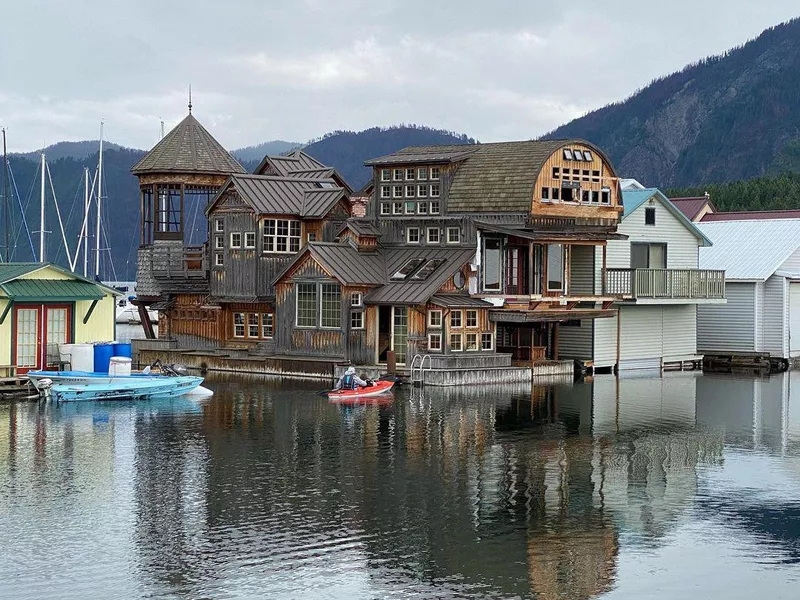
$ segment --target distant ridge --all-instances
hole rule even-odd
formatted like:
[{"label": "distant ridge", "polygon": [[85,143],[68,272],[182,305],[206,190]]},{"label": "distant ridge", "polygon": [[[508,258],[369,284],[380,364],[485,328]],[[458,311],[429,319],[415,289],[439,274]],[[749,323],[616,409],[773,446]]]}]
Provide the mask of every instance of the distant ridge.
[{"label": "distant ridge", "polygon": [[[62,141],[34,151],[23,153],[10,153],[11,155],[32,160],[38,160],[43,150],[49,160],[55,160],[69,157],[78,159],[86,157],[98,152],[99,148],[99,140],[84,140],[82,141]],[[108,141],[104,141],[104,149],[110,150],[129,149],[124,146]]]}]

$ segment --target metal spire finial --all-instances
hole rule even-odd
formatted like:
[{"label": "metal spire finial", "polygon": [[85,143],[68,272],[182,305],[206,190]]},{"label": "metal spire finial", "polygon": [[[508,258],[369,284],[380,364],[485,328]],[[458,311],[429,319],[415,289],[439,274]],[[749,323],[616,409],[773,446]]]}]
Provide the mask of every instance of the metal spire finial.
[{"label": "metal spire finial", "polygon": [[189,114],[193,113],[192,112],[192,102],[191,87],[191,83],[189,86],[189,100],[188,104]]}]

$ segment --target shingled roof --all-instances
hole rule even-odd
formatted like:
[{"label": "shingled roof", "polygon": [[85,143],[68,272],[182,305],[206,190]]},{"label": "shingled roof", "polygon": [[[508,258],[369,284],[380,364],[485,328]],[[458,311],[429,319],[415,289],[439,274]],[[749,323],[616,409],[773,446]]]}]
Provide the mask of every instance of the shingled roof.
[{"label": "shingled roof", "polygon": [[141,159],[132,167],[131,172],[136,175],[148,173],[192,173],[196,172],[218,174],[245,173],[245,169],[213,137],[195,118],[192,114],[189,114]]},{"label": "shingled roof", "polygon": [[529,212],[533,198],[535,182],[544,164],[551,155],[563,147],[579,144],[587,146],[608,162],[607,158],[602,151],[592,144],[578,139],[562,140],[539,140],[491,143],[474,145],[422,146],[405,148],[393,154],[368,161],[366,165],[434,163],[458,163],[447,197],[447,208],[449,212]]}]

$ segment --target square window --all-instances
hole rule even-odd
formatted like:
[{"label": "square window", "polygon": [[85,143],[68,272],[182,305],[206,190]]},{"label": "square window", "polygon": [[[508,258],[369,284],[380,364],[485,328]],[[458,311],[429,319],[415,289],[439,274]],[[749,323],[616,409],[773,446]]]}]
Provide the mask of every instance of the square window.
[{"label": "square window", "polygon": [[547,187],[543,187],[541,193],[541,197],[544,201],[549,199],[549,188]]},{"label": "square window", "polygon": [[396,198],[402,198],[403,196],[403,186],[399,185],[395,185],[393,189],[393,196]]},{"label": "square window", "polygon": [[590,171],[585,169],[586,170],[582,170],[582,181],[587,181],[587,183],[590,179]]},{"label": "square window", "polygon": [[478,325],[478,321],[477,310],[466,310],[466,328],[476,328]]},{"label": "square window", "polygon": [[412,244],[420,244],[420,233],[419,228],[415,227],[407,227],[406,230],[406,237],[407,243]]},{"label": "square window", "polygon": [[419,202],[417,205],[417,213],[420,214],[427,214],[428,210],[428,203],[426,202]]},{"label": "square window", "polygon": [[414,214],[416,209],[416,202],[412,201],[410,201],[405,202],[405,213],[408,214]]},{"label": "square window", "polygon": [[462,314],[461,310],[453,310],[450,314],[450,328],[462,328]]},{"label": "square window", "polygon": [[215,219],[215,231],[218,232],[224,232],[224,221],[221,219]]},{"label": "square window", "polygon": [[430,170],[430,179],[433,180],[439,180],[440,178],[440,168],[438,167],[431,167]]},{"label": "square window", "polygon": [[400,168],[396,168],[395,170],[394,168],[394,180],[397,181],[401,181],[403,180],[404,170]]},{"label": "square window", "polygon": [[216,253],[215,256],[215,261],[214,263],[216,267],[220,267],[224,265],[223,258],[223,254],[221,253]]},{"label": "square window", "polygon": [[440,205],[438,201],[431,201],[429,206],[430,210],[430,214],[439,214],[440,210]]},{"label": "square window", "polygon": [[428,351],[433,351],[440,352],[442,349],[441,339],[442,341],[441,333],[429,333],[428,336]]},{"label": "square window", "polygon": [[406,185],[405,188],[405,194],[407,198],[411,198],[415,197],[415,191],[416,186],[414,185]]},{"label": "square window", "polygon": [[407,168],[406,170],[406,174],[405,176],[406,180],[414,180],[415,178],[415,169],[413,168]]},{"label": "square window", "polygon": [[427,228],[427,244],[440,244],[440,228]]},{"label": "square window", "polygon": [[439,184],[430,184],[429,194],[431,198],[436,198],[440,196],[440,188]]},{"label": "square window", "polygon": [[381,181],[390,181],[391,177],[391,173],[390,169],[386,168],[382,168],[384,169],[381,169]]},{"label": "square window", "polygon": [[316,232],[309,232],[307,235],[307,242],[314,242],[318,239],[317,238]]},{"label": "square window", "polygon": [[575,180],[579,179],[581,171],[580,169],[573,169],[572,172],[574,177],[572,178]]},{"label": "square window", "polygon": [[238,337],[242,338],[245,337],[245,314],[237,312],[233,314],[233,333],[234,337]]},{"label": "square window", "polygon": [[358,307],[362,306],[362,293],[358,292],[352,292],[351,295],[350,303],[352,307]]},{"label": "square window", "polygon": [[389,186],[381,186],[381,197],[383,198],[387,198],[391,197],[391,187]]},{"label": "square window", "polygon": [[391,204],[387,202],[383,202],[385,203],[381,203],[380,214],[385,215],[391,214]]},{"label": "square window", "polygon": [[592,170],[592,181],[595,182],[600,182],[600,171],[598,170]]},{"label": "square window", "polygon": [[645,207],[645,225],[655,226],[656,222],[656,211],[655,207]]},{"label": "square window", "polygon": [[215,249],[220,250],[224,249],[224,237],[222,236],[215,236]]},{"label": "square window", "polygon": [[393,214],[402,214],[403,212],[403,203],[401,202],[394,202],[393,205]]},{"label": "square window", "polygon": [[244,247],[247,249],[255,249],[256,245],[256,232],[245,232],[245,240]]},{"label": "square window", "polygon": [[488,351],[493,350],[493,337],[492,333],[481,333],[481,350]]},{"label": "square window", "polygon": [[451,351],[455,352],[459,352],[463,350],[462,343],[462,334],[458,333],[450,334],[450,347]]},{"label": "square window", "polygon": [[420,180],[426,180],[428,177],[428,168],[426,167],[418,167],[417,170],[417,179]]},{"label": "square window", "polygon": [[417,196],[422,198],[423,197],[427,197],[428,193],[428,188],[427,184],[419,184],[417,187]]},{"label": "square window", "polygon": [[573,155],[572,150],[568,149],[564,149],[563,152],[563,158],[566,160],[573,160]]},{"label": "square window", "polygon": [[272,338],[274,334],[274,315],[271,313],[263,313],[262,316],[262,338]]},{"label": "square window", "polygon": [[478,333],[467,333],[465,336],[465,351],[478,351]]},{"label": "square window", "polygon": [[442,324],[442,310],[430,310],[428,313],[428,326],[432,328],[441,328]]},{"label": "square window", "polygon": [[460,244],[460,228],[456,227],[447,227],[447,244]]},{"label": "square window", "polygon": [[232,232],[230,235],[230,248],[234,249],[238,249],[242,247],[242,236],[241,232]]},{"label": "square window", "polygon": [[256,313],[247,313],[248,325],[248,337],[253,338],[259,338],[259,315]]},{"label": "square window", "polygon": [[351,311],[351,321],[350,325],[351,329],[356,330],[360,330],[364,328],[363,315],[363,310]]},{"label": "square window", "polygon": [[560,177],[560,167],[553,167],[552,170],[552,177],[555,179],[559,179]]}]

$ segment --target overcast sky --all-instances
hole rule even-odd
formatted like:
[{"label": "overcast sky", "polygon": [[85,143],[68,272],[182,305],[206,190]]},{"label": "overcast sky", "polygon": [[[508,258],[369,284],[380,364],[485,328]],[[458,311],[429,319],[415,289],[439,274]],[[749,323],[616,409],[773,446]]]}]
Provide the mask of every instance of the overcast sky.
[{"label": "overcast sky", "polygon": [[797,0],[677,0],[655,3],[627,0],[544,2],[537,0],[448,1],[388,0],[232,0],[212,2],[193,0],[26,0],[4,3],[0,11],[0,124],[8,129],[10,150],[32,150],[57,141],[97,138],[101,118],[106,122],[106,138],[131,147],[149,148],[159,139],[160,117],[170,129],[187,113],[187,87],[192,84],[195,116],[229,149],[276,139],[304,141],[336,129],[361,129],[377,125],[417,123],[466,133],[483,141],[531,139],[589,110],[624,98],[653,79],[706,55],[720,53],[755,36],[765,28],[800,14]]}]

